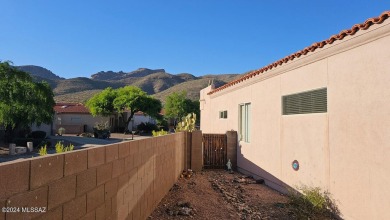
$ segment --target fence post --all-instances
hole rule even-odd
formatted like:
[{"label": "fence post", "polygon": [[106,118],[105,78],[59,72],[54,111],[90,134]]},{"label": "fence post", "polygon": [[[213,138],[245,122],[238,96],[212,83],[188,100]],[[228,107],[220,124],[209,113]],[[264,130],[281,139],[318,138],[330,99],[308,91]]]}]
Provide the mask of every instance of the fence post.
[{"label": "fence post", "polygon": [[233,170],[234,169],[235,171],[237,167],[237,136],[237,131],[235,131],[231,130],[233,131],[228,131],[226,132],[227,142],[227,159],[231,161]]},{"label": "fence post", "polygon": [[191,169],[194,171],[201,171],[203,167],[203,162],[202,143],[202,132],[199,130],[195,131],[189,134],[192,134],[192,138],[191,155]]},{"label": "fence post", "polygon": [[190,132],[184,132],[185,138],[184,158],[184,170],[186,170],[191,168],[191,158],[192,140],[192,136]]}]

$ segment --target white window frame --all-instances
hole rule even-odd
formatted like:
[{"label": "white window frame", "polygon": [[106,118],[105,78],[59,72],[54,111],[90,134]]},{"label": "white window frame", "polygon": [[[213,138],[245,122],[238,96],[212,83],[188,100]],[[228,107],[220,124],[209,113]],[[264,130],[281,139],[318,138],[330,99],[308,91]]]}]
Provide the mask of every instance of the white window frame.
[{"label": "white window frame", "polygon": [[245,143],[250,143],[251,135],[251,103],[243,103],[239,105],[239,116],[238,114],[239,120],[239,125],[240,141],[247,142]]},{"label": "white window frame", "polygon": [[225,111],[219,111],[219,119],[227,119],[228,115],[227,117],[227,110],[223,110]]}]

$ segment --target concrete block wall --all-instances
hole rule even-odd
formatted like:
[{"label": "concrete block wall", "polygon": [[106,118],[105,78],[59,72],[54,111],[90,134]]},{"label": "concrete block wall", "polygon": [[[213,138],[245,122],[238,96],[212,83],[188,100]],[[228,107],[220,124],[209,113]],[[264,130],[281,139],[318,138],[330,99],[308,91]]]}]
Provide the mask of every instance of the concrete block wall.
[{"label": "concrete block wall", "polygon": [[191,132],[185,132],[185,141],[186,143],[184,151],[185,156],[185,170],[190,169],[191,169],[191,162],[192,156],[191,158],[192,146],[192,136],[193,136]]},{"label": "concrete block wall", "polygon": [[[18,207],[20,212],[8,213],[0,212],[0,220],[25,219],[146,219],[176,181],[184,167],[184,155],[185,133],[175,134],[135,141],[90,148],[66,153],[45,156],[23,160],[19,162],[9,162],[0,164],[0,207]],[[43,213],[27,212],[22,212],[22,206],[25,211],[27,207],[41,207],[47,211]]]},{"label": "concrete block wall", "polygon": [[203,160],[202,141],[202,132],[199,130],[188,133],[192,136],[191,141],[191,169],[194,171],[201,171],[203,167]]},{"label": "concrete block wall", "polygon": [[231,159],[230,160],[232,164],[232,168],[235,170],[237,169],[237,152],[238,138],[237,131],[235,131],[231,130],[233,131],[228,131],[226,132],[227,144],[227,160]]}]

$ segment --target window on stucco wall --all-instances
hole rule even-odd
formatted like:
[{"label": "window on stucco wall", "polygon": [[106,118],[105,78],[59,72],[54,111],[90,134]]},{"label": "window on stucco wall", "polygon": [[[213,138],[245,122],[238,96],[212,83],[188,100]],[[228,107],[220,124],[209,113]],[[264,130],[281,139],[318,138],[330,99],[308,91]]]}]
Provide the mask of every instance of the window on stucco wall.
[{"label": "window on stucco wall", "polygon": [[219,114],[219,118],[222,119],[227,119],[227,111],[226,110],[224,111],[220,111]]},{"label": "window on stucco wall", "polygon": [[240,141],[248,142],[249,144],[250,140],[250,128],[251,122],[250,124],[251,116],[251,103],[247,103],[243,104],[240,104],[239,109],[239,127],[240,137]]}]

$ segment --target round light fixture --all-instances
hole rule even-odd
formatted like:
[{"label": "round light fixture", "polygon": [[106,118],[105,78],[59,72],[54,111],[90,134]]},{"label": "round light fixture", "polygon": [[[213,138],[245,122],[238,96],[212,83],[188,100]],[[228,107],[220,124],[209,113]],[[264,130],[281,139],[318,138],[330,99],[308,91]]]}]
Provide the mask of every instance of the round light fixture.
[{"label": "round light fixture", "polygon": [[296,160],[295,159],[292,163],[292,168],[296,171],[300,170],[299,169],[299,162]]}]

